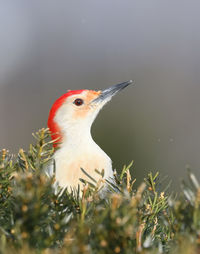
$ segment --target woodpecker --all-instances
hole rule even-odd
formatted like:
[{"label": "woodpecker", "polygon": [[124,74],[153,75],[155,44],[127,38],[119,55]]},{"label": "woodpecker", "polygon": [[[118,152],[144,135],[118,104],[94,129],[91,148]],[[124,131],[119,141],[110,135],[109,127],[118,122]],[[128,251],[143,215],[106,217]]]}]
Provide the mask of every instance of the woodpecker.
[{"label": "woodpecker", "polygon": [[91,128],[92,124],[102,107],[117,93],[132,83],[132,80],[109,87],[103,91],[85,90],[70,90],[55,101],[49,113],[48,124],[52,139],[54,141],[53,145],[57,148],[54,155],[55,163],[55,175],[56,181],[60,187],[68,188],[68,190],[77,189],[79,184],[82,190],[83,185],[79,178],[89,181],[90,180],[86,174],[84,174],[83,170],[94,179],[97,181],[102,177],[94,170],[100,171],[104,170],[104,179],[111,181],[114,179],[112,167],[112,162],[108,155],[95,143],[91,135]]}]

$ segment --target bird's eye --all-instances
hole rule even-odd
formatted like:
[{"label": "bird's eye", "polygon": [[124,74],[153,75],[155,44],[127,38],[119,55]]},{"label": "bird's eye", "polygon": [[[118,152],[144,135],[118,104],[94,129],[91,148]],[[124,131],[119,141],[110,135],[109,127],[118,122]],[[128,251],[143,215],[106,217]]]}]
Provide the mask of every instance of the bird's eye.
[{"label": "bird's eye", "polygon": [[82,99],[78,98],[76,99],[75,99],[73,103],[77,106],[81,106],[84,102]]}]

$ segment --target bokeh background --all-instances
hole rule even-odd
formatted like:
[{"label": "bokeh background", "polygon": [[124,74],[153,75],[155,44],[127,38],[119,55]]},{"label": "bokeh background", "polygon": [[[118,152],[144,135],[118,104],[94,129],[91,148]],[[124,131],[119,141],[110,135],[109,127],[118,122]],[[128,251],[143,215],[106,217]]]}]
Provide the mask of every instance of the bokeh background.
[{"label": "bokeh background", "polygon": [[193,0],[146,1],[140,0],[54,0],[34,1],[21,0],[13,1],[0,1],[0,134],[0,147],[15,152],[21,147],[26,148],[33,140],[31,133],[46,125],[49,110],[53,102],[68,89],[79,89],[83,88],[98,89],[103,89],[113,84],[132,79],[136,81],[135,86],[129,87],[114,98],[101,112],[94,124],[92,130],[94,138],[113,160],[114,167],[120,169],[122,165],[134,160],[133,175],[138,178],[138,183],[150,171],[159,171],[173,180],[172,187],[177,188],[179,179],[185,176],[188,164],[196,174],[200,176],[200,52],[200,2]]}]

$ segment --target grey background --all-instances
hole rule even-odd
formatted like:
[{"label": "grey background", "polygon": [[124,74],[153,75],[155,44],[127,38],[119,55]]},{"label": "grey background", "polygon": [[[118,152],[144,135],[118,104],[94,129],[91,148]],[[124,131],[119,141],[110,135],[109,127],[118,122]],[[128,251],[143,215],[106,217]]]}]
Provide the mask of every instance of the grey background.
[{"label": "grey background", "polygon": [[115,97],[101,112],[94,124],[92,131],[95,140],[111,157],[116,168],[120,169],[123,164],[127,164],[133,159],[135,164],[132,174],[138,178],[138,183],[150,171],[160,170],[163,175],[168,175],[173,181],[173,187],[177,186],[178,180],[186,174],[186,165],[190,164],[195,173],[199,175],[200,159],[199,153],[200,149],[200,103],[199,99],[200,91],[200,17],[199,12],[200,2],[193,0],[188,1],[182,0],[155,1],[131,0],[101,0],[13,1],[0,1],[0,148],[6,147],[12,152],[16,152],[20,147],[27,148],[29,143],[34,142],[31,133],[46,125],[49,110],[53,102],[68,89],[88,88],[93,89],[103,89],[113,84],[132,79],[136,80],[136,85],[128,88]]}]

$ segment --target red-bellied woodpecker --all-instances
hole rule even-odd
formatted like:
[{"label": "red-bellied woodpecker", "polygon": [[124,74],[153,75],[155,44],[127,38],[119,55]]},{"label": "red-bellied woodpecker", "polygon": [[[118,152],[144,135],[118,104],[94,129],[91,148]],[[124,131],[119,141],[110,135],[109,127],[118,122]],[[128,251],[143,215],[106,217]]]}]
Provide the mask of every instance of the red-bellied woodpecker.
[{"label": "red-bellied woodpecker", "polygon": [[[100,173],[104,169],[104,178],[110,181],[113,177],[112,162],[106,153],[96,144],[92,138],[90,130],[93,122],[101,108],[118,92],[132,83],[132,80],[115,85],[102,91],[86,90],[79,90],[69,91],[56,100],[50,111],[48,121],[48,126],[51,132],[52,139],[59,143],[58,148],[54,155],[56,170],[55,174],[56,180],[61,187],[66,187],[70,190],[72,188],[82,187],[82,182],[78,179],[82,178],[86,180],[90,180],[87,176],[81,169],[83,169],[93,178],[98,181],[100,175],[95,172],[96,168]],[[58,144],[54,142],[54,148]]]}]

